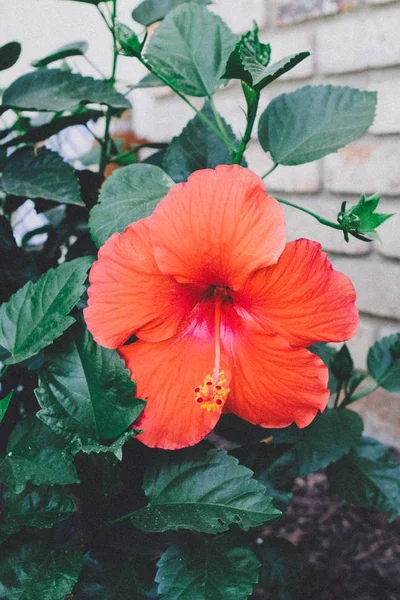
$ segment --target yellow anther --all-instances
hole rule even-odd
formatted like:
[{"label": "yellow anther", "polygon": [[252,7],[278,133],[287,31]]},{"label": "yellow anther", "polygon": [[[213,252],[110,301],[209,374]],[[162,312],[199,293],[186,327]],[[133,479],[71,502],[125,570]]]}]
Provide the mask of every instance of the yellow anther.
[{"label": "yellow anther", "polygon": [[195,400],[198,404],[200,408],[205,410],[208,412],[220,409],[224,403],[230,390],[226,386],[226,379],[222,370],[219,373],[215,372],[206,376],[203,383],[195,388]]}]

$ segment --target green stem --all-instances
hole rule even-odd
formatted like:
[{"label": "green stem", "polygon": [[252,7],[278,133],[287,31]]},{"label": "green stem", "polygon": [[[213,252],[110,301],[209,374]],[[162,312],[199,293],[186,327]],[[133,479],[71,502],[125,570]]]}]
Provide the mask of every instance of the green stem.
[{"label": "green stem", "polygon": [[119,153],[111,157],[111,162],[116,162],[114,161],[120,160],[127,157],[131,154],[134,153],[143,148],[158,149],[163,149],[167,148],[168,144],[166,143],[145,143],[133,146],[128,150]]},{"label": "green stem", "polygon": [[129,513],[111,521],[107,522],[106,525],[108,527],[112,526],[129,519],[134,515],[136,511]]},{"label": "green stem", "polygon": [[217,124],[220,131],[223,136],[227,139],[229,139],[228,135],[223,122],[220,115],[217,110],[213,99],[212,96],[209,96],[209,99],[212,111]]},{"label": "green stem", "polygon": [[5,366],[0,375],[0,380],[2,379],[8,370],[10,365],[5,365]]},{"label": "green stem", "polygon": [[[99,165],[99,172],[103,173],[108,162],[110,135],[110,127],[112,115],[112,111],[111,107],[108,107],[106,117],[105,129],[104,136],[101,148],[101,153]],[[116,73],[118,54],[116,33],[115,29],[117,10],[117,0],[113,0],[112,15],[112,25],[111,30],[113,41],[113,59],[111,76],[109,80],[110,87],[114,86]]]},{"label": "green stem", "polygon": [[365,388],[358,393],[351,397],[351,402],[353,402],[366,396],[372,393],[377,390],[380,386],[379,384],[376,384],[368,388]]},{"label": "green stem", "polygon": [[274,164],[263,176],[262,174],[262,179],[264,179],[276,169],[279,165],[279,163],[274,163]]},{"label": "green stem", "polygon": [[112,31],[112,28],[107,20],[107,19],[100,8],[99,4],[98,6],[97,4],[96,7],[101,17],[109,30]]},{"label": "green stem", "polygon": [[232,160],[233,164],[240,164],[242,160],[244,153],[251,138],[255,120],[258,108],[259,100],[259,94],[258,94],[255,101],[252,103],[251,108],[249,106],[247,117],[247,122],[245,131],[238,150],[234,155]]},{"label": "green stem", "polygon": [[283,199],[276,197],[276,200],[283,204],[290,206],[308,214],[313,217],[317,220],[322,224],[338,230],[342,230],[342,227],[338,224],[330,221],[305,208],[295,204]]}]

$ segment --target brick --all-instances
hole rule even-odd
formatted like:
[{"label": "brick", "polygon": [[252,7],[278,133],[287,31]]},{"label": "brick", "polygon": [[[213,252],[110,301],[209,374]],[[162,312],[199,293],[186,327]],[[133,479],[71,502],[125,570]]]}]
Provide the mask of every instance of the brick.
[{"label": "brick", "polygon": [[[268,177],[266,181],[267,188],[272,192],[313,193],[317,192],[320,188],[320,183],[319,164],[316,162],[295,166],[280,166],[272,173]],[[273,164],[270,158],[262,149],[256,141],[250,144],[246,153],[246,157],[250,168],[259,175],[262,176]]]},{"label": "brick", "polygon": [[396,264],[389,261],[378,260],[376,256],[372,255],[370,257],[350,258],[332,256],[332,262],[334,267],[348,275],[354,284],[357,294],[357,305],[361,311],[367,314],[391,318],[400,319],[399,285],[400,279],[400,263]]},{"label": "brick", "polygon": [[324,158],[325,182],[328,190],[338,193],[378,193],[393,196],[400,196],[400,163],[399,159],[400,149],[400,140],[396,138],[375,138],[361,140],[348,145],[337,152]]},{"label": "brick", "polygon": [[364,435],[373,437],[385,444],[392,447],[400,448],[400,394],[392,394],[381,388],[371,394],[359,400],[351,406],[363,418],[364,424]]},{"label": "brick", "polygon": [[366,0],[366,3],[369,4],[373,5],[382,4],[388,4],[392,2],[396,2],[399,0]]},{"label": "brick", "polygon": [[275,21],[277,25],[283,25],[306,20],[322,16],[331,15],[339,12],[341,2],[338,0],[274,0],[273,3],[275,11]]},{"label": "brick", "polygon": [[280,81],[291,79],[301,79],[311,77],[314,72],[314,37],[312,32],[308,31],[302,31],[297,28],[295,36],[292,31],[279,31],[274,33],[264,32],[260,35],[260,39],[265,43],[270,43],[271,47],[271,63],[276,62],[286,56],[303,51],[311,51],[311,56],[306,59],[289,72],[280,78]]},{"label": "brick", "polygon": [[378,92],[378,97],[377,112],[375,120],[369,131],[375,134],[385,134],[400,133],[400,114],[398,102],[400,89],[400,69],[394,73],[386,74],[385,71],[381,74],[379,78],[372,79],[368,87],[369,90]]},{"label": "brick", "polygon": [[360,321],[358,330],[355,336],[350,341],[346,342],[349,348],[356,369],[365,370],[366,368],[366,358],[369,348],[376,340],[377,325],[375,321],[360,314]]},{"label": "brick", "polygon": [[356,71],[371,68],[385,67],[400,64],[400,37],[398,33],[400,28],[400,7],[389,7],[376,12],[362,13],[354,12],[346,19],[339,19],[322,25],[316,30],[317,50],[317,63],[319,71],[326,74]]},{"label": "brick", "polygon": [[400,333],[400,323],[395,323],[397,324],[388,325],[384,325],[380,327],[379,327],[378,331],[377,340],[381,340],[383,338],[391,335]]},{"label": "brick", "polygon": [[384,213],[394,213],[394,215],[379,227],[378,231],[382,241],[382,243],[377,243],[376,247],[379,252],[386,257],[400,259],[400,200],[392,200],[390,201],[381,201],[379,205],[378,211]]},{"label": "brick", "polygon": [[267,20],[267,6],[265,0],[234,0],[234,6],[232,6],[232,0],[216,0],[214,4],[208,8],[218,14],[235,33],[242,33],[253,28],[253,21],[256,21],[260,28],[265,27]]}]

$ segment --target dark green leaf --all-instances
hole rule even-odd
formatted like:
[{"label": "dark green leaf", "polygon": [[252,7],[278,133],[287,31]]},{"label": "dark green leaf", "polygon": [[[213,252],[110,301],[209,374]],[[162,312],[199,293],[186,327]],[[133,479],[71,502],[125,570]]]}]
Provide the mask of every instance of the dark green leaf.
[{"label": "dark green leaf", "polygon": [[346,343],[341,348],[337,353],[331,363],[330,367],[334,376],[340,381],[346,381],[350,379],[353,373],[354,364]]},{"label": "dark green leaf", "polygon": [[9,492],[3,495],[3,506],[4,508],[0,522],[0,531],[9,535],[16,533],[23,527],[50,528],[56,523],[64,520],[71,516],[74,512],[75,508],[73,500],[60,489],[56,487],[46,487],[42,486],[18,495]]},{"label": "dark green leaf", "polygon": [[6,413],[13,395],[14,391],[12,389],[4,398],[0,398],[0,423],[1,423]]},{"label": "dark green leaf", "polygon": [[139,430],[130,429],[129,431],[124,433],[109,445],[101,444],[97,442],[89,444],[82,444],[80,439],[78,439],[72,444],[71,449],[74,455],[80,452],[87,454],[97,454],[112,453],[117,459],[121,461],[123,456],[123,447],[125,443],[136,436]]},{"label": "dark green leaf", "polygon": [[116,34],[117,40],[121,48],[125,55],[135,57],[140,56],[141,50],[142,45],[137,36],[128,26],[122,23],[118,22],[116,26]]},{"label": "dark green leaf", "polygon": [[400,333],[385,337],[374,344],[369,350],[367,358],[367,365],[369,373],[377,382],[383,388],[391,392],[400,392]]},{"label": "dark green leaf", "polygon": [[[72,444],[72,450],[75,452],[89,445],[88,451],[107,451],[89,447],[98,447],[101,441],[116,438],[135,421],[143,409],[145,402],[134,398],[135,386],[123,361],[115,350],[110,350],[97,345],[88,331],[80,326],[76,325],[46,353],[45,362],[39,373],[39,387],[35,391],[39,403],[42,409],[38,414],[39,418],[56,433]],[[111,451],[120,449],[117,444],[116,448],[111,447]]]},{"label": "dark green leaf", "polygon": [[14,428],[8,443],[6,456],[0,463],[0,480],[8,487],[17,494],[23,491],[28,481],[36,485],[51,485],[56,484],[65,485],[79,482],[71,456],[65,450],[63,442],[42,422],[31,415],[26,417]]},{"label": "dark green leaf", "polygon": [[310,55],[310,52],[301,52],[283,58],[277,62],[267,67],[265,67],[254,59],[253,57],[243,57],[243,63],[246,69],[250,73],[252,80],[252,85],[257,91],[261,91],[265,87],[287,72],[291,70]]},{"label": "dark green leaf", "polygon": [[116,109],[125,109],[131,107],[130,102],[122,95],[109,86],[108,82],[57,69],[42,68],[22,76],[13,83],[5,91],[3,97],[3,106],[23,110],[52,111],[56,112],[69,110],[81,104],[95,103],[104,104]]},{"label": "dark green leaf", "polygon": [[132,11],[132,18],[143,25],[148,26],[155,22],[160,21],[171,11],[182,4],[188,2],[192,2],[201,5],[209,5],[213,0],[144,0]]},{"label": "dark green leaf", "polygon": [[62,46],[50,54],[46,55],[44,58],[36,60],[32,62],[32,66],[39,68],[44,67],[58,60],[61,60],[73,56],[79,56],[85,55],[88,48],[88,43],[85,41],[76,41]]},{"label": "dark green leaf", "polygon": [[328,368],[329,370],[329,378],[328,387],[332,395],[337,392],[337,380],[335,376],[334,376],[330,367],[332,362],[337,354],[337,350],[325,343],[321,342],[320,343],[316,343],[309,347],[309,350],[321,358],[321,359]]},{"label": "dark green leaf", "polygon": [[157,573],[156,580],[159,584],[159,593],[163,600],[181,600],[185,599],[196,600],[246,600],[252,592],[253,584],[257,582],[260,563],[258,559],[251,549],[231,536],[219,536],[212,539],[199,541],[196,546],[173,546],[167,549],[157,564],[159,568]]},{"label": "dark green leaf", "polygon": [[236,38],[220,18],[201,6],[191,3],[180,6],[170,13],[160,25],[152,36],[147,49],[146,56],[156,75],[161,74],[174,84],[181,92],[194,96],[211,96],[221,83],[220,79],[224,71],[228,59],[235,45]]},{"label": "dark green leaf", "polygon": [[265,493],[265,487],[252,478],[252,471],[238,464],[236,459],[222,451],[211,449],[206,452],[204,446],[167,454],[162,462],[149,467],[146,473],[144,487],[149,503],[146,507],[132,514],[132,523],[141,530],[157,532],[185,528],[206,533],[215,533],[227,530],[233,522],[246,531],[251,527],[257,526],[281,515],[280,511],[276,510]]},{"label": "dark green leaf", "polygon": [[60,548],[52,549],[39,542],[37,543],[3,545],[0,562],[0,600],[64,600],[67,594],[71,593],[79,577],[82,566],[82,556],[80,550],[69,548]]},{"label": "dark green leaf", "polygon": [[5,361],[8,365],[20,362],[36,354],[60,336],[75,320],[68,314],[75,305],[84,291],[85,278],[93,258],[85,256],[61,265],[55,269],[50,269],[35,283],[29,282],[14,294],[7,303],[2,304],[0,308],[0,345],[8,351],[10,355]]},{"label": "dark green leaf", "polygon": [[374,508],[385,513],[389,513],[391,521],[400,516],[400,466],[396,464],[387,448],[378,441],[368,437],[363,437],[358,447],[349,454],[327,468],[327,472],[330,488],[334,493],[352,504],[369,508]]},{"label": "dark green leaf", "polygon": [[310,162],[336,151],[367,131],[374,119],[377,97],[376,92],[365,92],[347,87],[325,86],[307,86],[288,94],[282,94],[273,100],[260,117],[258,133],[261,146],[265,151],[269,151],[275,163],[287,165],[295,165]]},{"label": "dark green leaf", "polygon": [[[163,166],[165,170],[175,182],[179,182],[186,181],[189,175],[198,169],[213,168],[220,164],[231,164],[231,152],[223,141],[197,116],[191,120],[177,137],[173,138],[166,152],[163,163]],[[213,123],[217,125],[216,121],[209,103],[207,102],[202,109],[202,113]],[[235,135],[229,125],[221,118],[230,139],[235,146],[237,142]]]},{"label": "dark green leaf", "polygon": [[301,576],[301,568],[298,553],[294,545],[285,539],[267,537],[263,539],[263,544],[258,547],[258,554],[261,561],[260,582],[271,594],[274,600],[295,600],[297,597],[297,590]]},{"label": "dark green leaf", "polygon": [[244,65],[244,61],[251,59],[263,67],[266,67],[270,61],[271,49],[269,44],[262,44],[259,39],[257,24],[253,30],[249,31],[242,35],[230,57],[229,57],[223,77],[229,79],[239,79],[252,86],[252,78],[249,71]]},{"label": "dark green leaf", "polygon": [[41,147],[37,151],[29,147],[23,147],[12,154],[7,161],[1,182],[3,188],[7,193],[30,198],[42,198],[68,204],[84,205],[80,195],[80,188],[73,168],[63,160],[61,156],[55,152]]},{"label": "dark green leaf", "polygon": [[21,43],[13,41],[6,44],[0,47],[0,71],[5,70],[13,66],[17,61],[20,55],[21,51]]},{"label": "dark green leaf", "polygon": [[157,167],[145,164],[135,164],[117,170],[107,179],[100,192],[99,201],[90,213],[89,226],[92,238],[99,248],[114,232],[121,232],[132,222],[150,215],[159,201],[167,194],[170,188],[174,183],[166,173]]}]

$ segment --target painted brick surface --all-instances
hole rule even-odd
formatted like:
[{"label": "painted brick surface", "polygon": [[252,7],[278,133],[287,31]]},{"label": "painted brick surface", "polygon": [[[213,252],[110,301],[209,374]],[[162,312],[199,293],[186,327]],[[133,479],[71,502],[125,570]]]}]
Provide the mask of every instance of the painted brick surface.
[{"label": "painted brick surface", "polygon": [[400,112],[399,105],[400,83],[400,69],[394,72],[386,74],[381,74],[377,77],[372,78],[368,86],[369,90],[378,92],[378,101],[376,117],[374,123],[370,129],[370,132],[378,135],[385,134],[400,133]]},{"label": "painted brick surface", "polygon": [[[385,213],[395,213],[393,216],[380,226],[379,231],[382,243],[377,243],[376,246],[378,252],[387,257],[391,258],[400,259],[400,200],[392,200],[390,201],[382,201],[379,205],[379,211]],[[400,279],[399,281],[399,293],[400,291]]]},{"label": "painted brick surface", "polygon": [[220,16],[235,33],[242,33],[253,27],[253,21],[257,22],[261,29],[267,24],[267,3],[263,0],[218,0],[214,5],[209,7],[213,11]]},{"label": "painted brick surface", "polygon": [[264,43],[270,43],[271,47],[271,62],[276,62],[285,56],[303,51],[310,51],[312,55],[303,61],[288,73],[283,76],[279,81],[284,81],[290,79],[301,79],[311,77],[314,72],[315,63],[314,48],[314,36],[312,32],[303,30],[298,27],[294,36],[293,31],[280,30],[272,33],[268,31],[261,33],[260,38]]},{"label": "painted brick surface", "polygon": [[364,421],[364,435],[371,436],[392,447],[400,448],[400,394],[391,394],[380,388],[375,392],[356,402],[352,407],[357,412],[361,415]]},{"label": "painted brick surface", "polygon": [[341,3],[339,0],[274,0],[275,17],[275,21],[277,25],[289,24],[322,16],[331,15],[339,12]]}]

